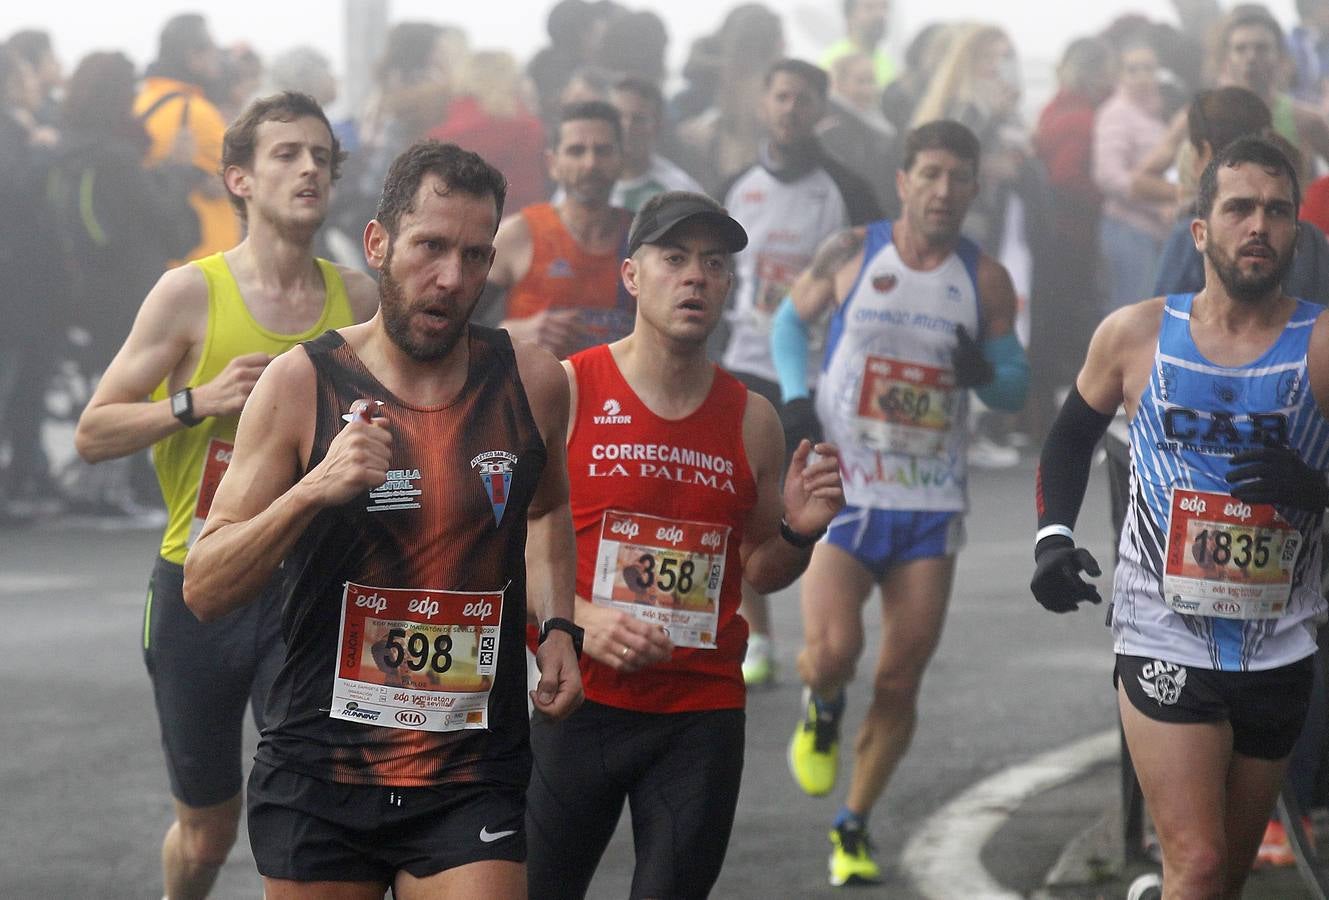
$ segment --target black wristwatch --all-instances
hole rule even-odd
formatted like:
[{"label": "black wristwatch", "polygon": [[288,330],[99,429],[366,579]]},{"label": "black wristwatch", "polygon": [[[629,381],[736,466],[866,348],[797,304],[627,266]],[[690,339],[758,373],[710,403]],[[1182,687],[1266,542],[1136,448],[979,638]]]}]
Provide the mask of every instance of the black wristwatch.
[{"label": "black wristwatch", "polygon": [[584,629],[567,619],[560,617],[552,617],[544,620],[541,628],[538,643],[542,645],[547,638],[551,630],[561,630],[571,637],[576,656],[579,660],[582,655]]},{"label": "black wristwatch", "polygon": [[800,549],[806,549],[817,543],[826,532],[825,528],[814,534],[808,535],[795,531],[789,524],[786,519],[782,516],[779,527],[781,537],[789,544]]},{"label": "black wristwatch", "polygon": [[174,416],[187,427],[193,427],[199,424],[203,420],[195,416],[191,388],[187,387],[171,395],[170,399],[171,409]]}]

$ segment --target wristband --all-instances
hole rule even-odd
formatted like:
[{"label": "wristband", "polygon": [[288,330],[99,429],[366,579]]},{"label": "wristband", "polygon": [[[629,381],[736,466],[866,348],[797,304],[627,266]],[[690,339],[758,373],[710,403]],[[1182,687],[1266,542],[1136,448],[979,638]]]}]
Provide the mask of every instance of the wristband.
[{"label": "wristband", "polygon": [[791,545],[799,549],[807,549],[817,543],[826,532],[825,528],[812,535],[803,534],[794,530],[782,515],[779,528],[781,538]]},{"label": "wristband", "polygon": [[1067,526],[1059,524],[1051,524],[1038,530],[1035,537],[1035,546],[1044,538],[1054,535],[1061,535],[1074,542],[1073,530]]}]

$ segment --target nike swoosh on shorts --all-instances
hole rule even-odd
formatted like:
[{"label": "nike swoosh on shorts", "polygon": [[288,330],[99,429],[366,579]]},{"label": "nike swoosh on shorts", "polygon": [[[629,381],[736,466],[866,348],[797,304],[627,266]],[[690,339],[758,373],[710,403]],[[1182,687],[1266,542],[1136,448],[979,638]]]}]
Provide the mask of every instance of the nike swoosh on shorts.
[{"label": "nike swoosh on shorts", "polygon": [[512,835],[516,833],[516,829],[507,830],[496,832],[489,832],[486,826],[482,828],[479,836],[481,841],[485,843],[490,843]]}]

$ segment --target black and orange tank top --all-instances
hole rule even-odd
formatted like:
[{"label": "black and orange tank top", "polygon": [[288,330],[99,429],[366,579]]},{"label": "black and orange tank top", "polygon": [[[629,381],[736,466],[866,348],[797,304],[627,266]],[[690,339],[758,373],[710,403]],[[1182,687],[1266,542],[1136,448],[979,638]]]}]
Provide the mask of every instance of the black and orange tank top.
[{"label": "black and orange tank top", "polygon": [[521,383],[511,344],[505,332],[470,326],[468,379],[458,396],[446,406],[422,408],[405,405],[374,377],[336,331],[303,345],[317,373],[315,433],[307,469],[321,462],[356,399],[381,400],[393,433],[392,462],[385,482],[348,503],[319,512],[284,563],[286,594],[282,623],[288,653],[270,695],[258,756],[266,762],[335,782],[391,786],[429,786],[454,782],[490,781],[525,787],[530,768],[524,659],[526,510],[543,471],[547,455]]}]

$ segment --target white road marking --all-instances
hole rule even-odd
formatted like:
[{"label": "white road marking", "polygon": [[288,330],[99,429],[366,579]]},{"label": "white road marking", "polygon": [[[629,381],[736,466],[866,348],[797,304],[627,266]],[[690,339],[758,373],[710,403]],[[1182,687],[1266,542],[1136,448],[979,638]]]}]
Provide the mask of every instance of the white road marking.
[{"label": "white road marking", "polygon": [[988,874],[981,861],[981,851],[991,837],[1026,799],[1075,779],[1081,773],[1118,755],[1120,747],[1118,730],[1113,728],[1058,748],[994,774],[964,791],[928,818],[907,844],[901,860],[905,871],[922,894],[932,900],[973,900],[977,898],[1020,900],[1020,895],[1001,886]]},{"label": "white road marking", "polygon": [[92,578],[21,573],[6,576],[0,580],[0,596],[11,595],[26,595],[50,591],[93,587]]}]

